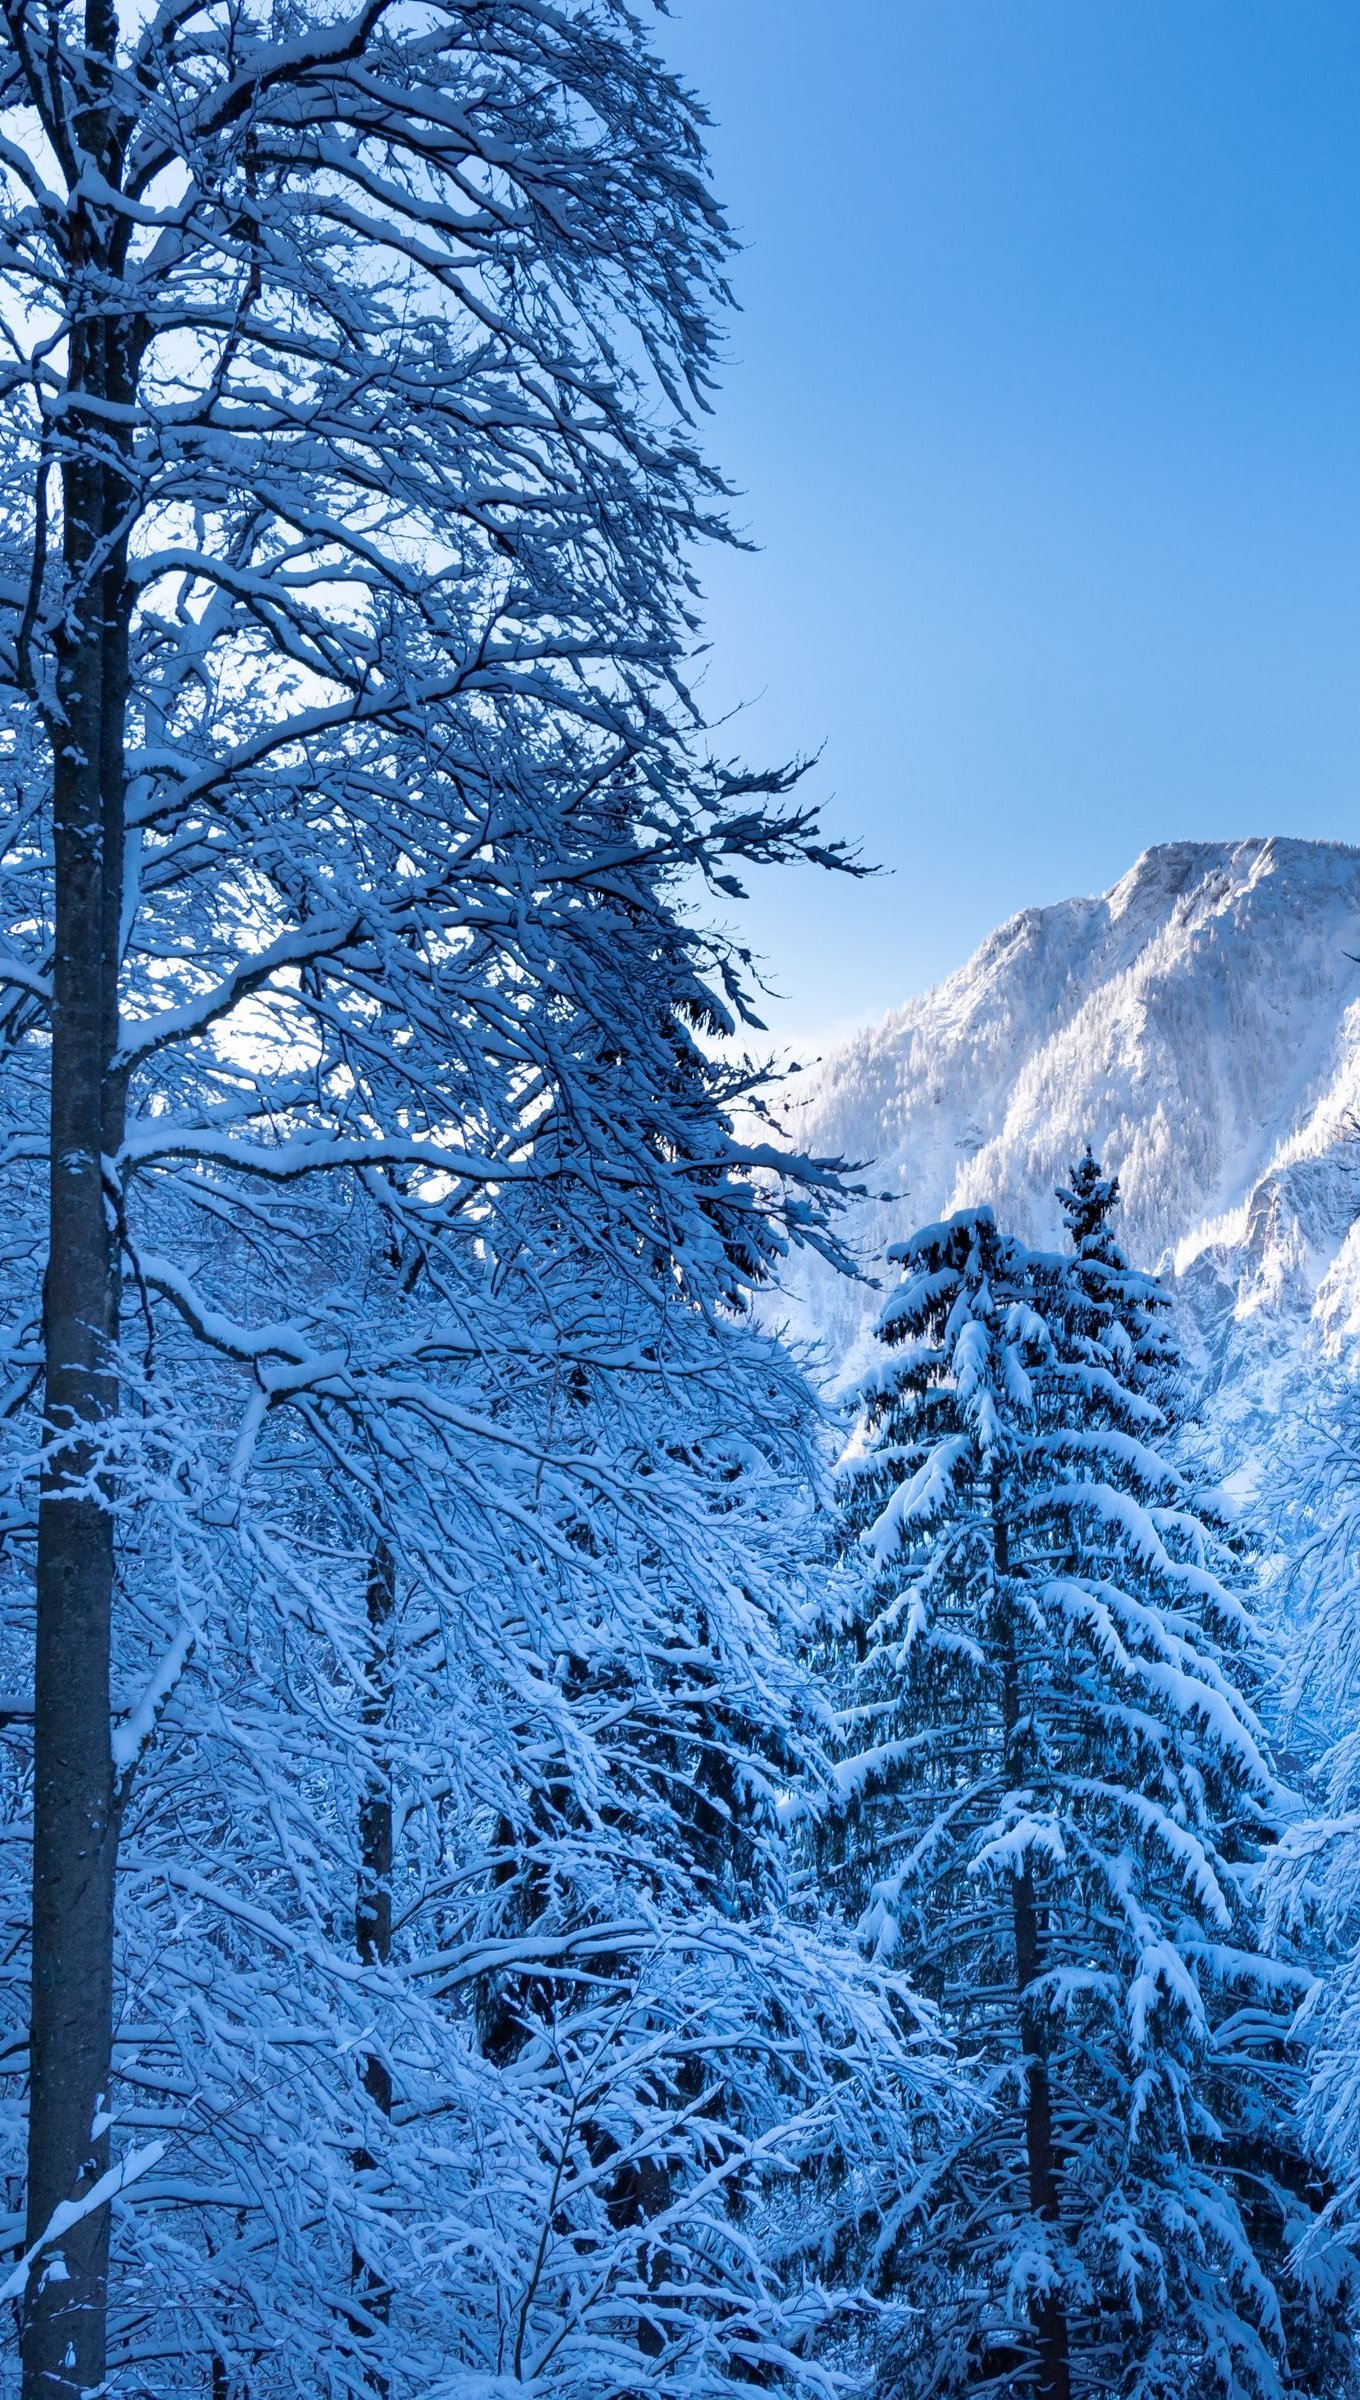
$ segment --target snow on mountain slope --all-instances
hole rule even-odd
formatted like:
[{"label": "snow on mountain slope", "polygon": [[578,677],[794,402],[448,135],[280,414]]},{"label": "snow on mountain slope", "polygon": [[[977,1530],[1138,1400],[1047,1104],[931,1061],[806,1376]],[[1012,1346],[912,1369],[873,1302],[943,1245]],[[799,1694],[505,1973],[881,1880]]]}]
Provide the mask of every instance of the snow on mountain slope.
[{"label": "snow on mountain slope", "polygon": [[[1123,1184],[1123,1236],[1135,1257],[1170,1274],[1183,1304],[1186,1338],[1222,1408],[1259,1411],[1305,1354],[1335,1360],[1360,1332],[1360,847],[1282,839],[1164,845],[1146,852],[1108,894],[1025,911],[999,928],[954,976],[832,1052],[801,1086],[790,1124],[801,1146],[871,1162],[863,1180],[894,1197],[860,1204],[850,1226],[868,1271],[881,1273],[883,1248],[918,1222],[984,1199],[1032,1240],[1057,1237],[1053,1186],[1088,1139]],[[837,1382],[863,1360],[877,1296],[811,1265],[794,1270],[787,1291],[794,1330],[816,1337]]]}]

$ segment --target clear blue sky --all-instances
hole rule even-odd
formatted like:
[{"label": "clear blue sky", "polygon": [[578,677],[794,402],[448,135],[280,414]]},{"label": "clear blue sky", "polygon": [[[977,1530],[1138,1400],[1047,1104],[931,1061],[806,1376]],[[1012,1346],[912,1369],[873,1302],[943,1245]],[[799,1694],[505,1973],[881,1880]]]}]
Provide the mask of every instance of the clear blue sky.
[{"label": "clear blue sky", "polygon": [[760,554],[708,562],[711,704],[748,703],[733,743],[760,756],[823,748],[813,781],[833,823],[894,872],[874,885],[831,889],[809,871],[767,880],[743,920],[786,995],[770,1023],[797,1047],[882,1010],[946,972],[1007,912],[1110,882],[1151,840],[1277,832],[1360,839],[1360,3],[1341,0],[677,0],[661,44],[712,109],[715,177],[744,241],[731,358],[709,443],[744,494],[738,511]]}]

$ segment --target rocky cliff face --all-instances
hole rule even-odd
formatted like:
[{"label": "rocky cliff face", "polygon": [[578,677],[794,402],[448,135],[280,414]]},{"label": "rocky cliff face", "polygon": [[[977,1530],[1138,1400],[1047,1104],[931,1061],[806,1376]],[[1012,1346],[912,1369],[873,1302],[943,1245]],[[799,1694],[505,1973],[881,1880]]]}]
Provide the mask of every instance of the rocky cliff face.
[{"label": "rocky cliff face", "polygon": [[[1248,1424],[1280,1403],[1284,1377],[1345,1372],[1360,1324],[1360,848],[1285,839],[1171,844],[1148,851],[1108,894],[1026,911],[1001,926],[953,977],[831,1053],[801,1086],[791,1125],[803,1147],[870,1162],[862,1179],[880,1195],[856,1208],[851,1229],[869,1272],[881,1274],[884,1247],[919,1222],[984,1199],[1031,1240],[1057,1238],[1052,1188],[1088,1139],[1122,1181],[1125,1243],[1139,1261],[1168,1273],[1181,1301],[1186,1339],[1225,1424]],[[805,1265],[791,1274],[786,1305],[794,1329],[817,1340],[835,1382],[862,1363],[878,1295]]]}]

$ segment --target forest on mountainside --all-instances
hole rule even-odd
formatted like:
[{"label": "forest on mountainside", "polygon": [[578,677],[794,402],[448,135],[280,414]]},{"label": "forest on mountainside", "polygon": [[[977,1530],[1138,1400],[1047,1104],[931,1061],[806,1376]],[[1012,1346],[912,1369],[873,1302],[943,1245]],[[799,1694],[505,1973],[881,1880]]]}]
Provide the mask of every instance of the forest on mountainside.
[{"label": "forest on mountainside", "polygon": [[854,1278],[843,1229],[857,1171],[789,1141],[765,1069],[753,962],[717,925],[753,875],[793,863],[851,876],[789,766],[733,758],[694,694],[703,547],[735,539],[705,444],[734,243],[707,171],[704,112],[618,0],[0,0],[0,1062],[0,1962],[1,2394],[42,2400],[709,2400],[741,2390],[1034,2400],[1341,2400],[1360,2391],[1360,1972],[1355,1433],[1346,1410],[1297,1430],[1288,1486],[1234,1501],[1211,1474],[1169,1295],[1125,1250],[1117,1179],[1078,1144],[1044,1245],[981,1200],[893,1244],[869,1370],[833,1405],[773,1318],[799,1260]]}]

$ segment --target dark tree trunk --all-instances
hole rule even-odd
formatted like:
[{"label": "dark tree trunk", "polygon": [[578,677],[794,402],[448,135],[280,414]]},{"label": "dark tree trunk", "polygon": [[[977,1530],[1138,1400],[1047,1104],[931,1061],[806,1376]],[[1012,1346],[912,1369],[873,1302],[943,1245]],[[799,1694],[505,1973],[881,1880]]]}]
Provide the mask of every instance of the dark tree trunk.
[{"label": "dark tree trunk", "polygon": [[[371,1764],[359,1814],[360,1869],[355,1918],[356,1948],[363,1965],[385,1965],[392,1955],[393,1807],[390,1761],[379,1752]],[[363,1708],[364,1723],[377,1732],[385,1725],[391,1702],[392,1664],[392,1622],[395,1604],[395,1564],[389,1545],[380,1540],[371,1557],[367,1587],[367,1611],[369,1630],[369,1693]],[[358,2333],[370,2339],[374,2323],[387,2324],[392,2292],[382,2276],[356,2247],[352,2263],[353,2284],[363,2310],[353,2318]],[[380,2057],[370,2053],[363,2061],[360,2080],[369,2099],[385,2118],[391,2116],[393,2097],[391,2073]],[[355,2153],[355,2166],[362,2174],[375,2172],[378,2161],[366,2146]],[[367,2380],[376,2393],[387,2394],[387,2379],[372,2369]]]},{"label": "dark tree trunk", "polygon": [[[63,466],[63,611],[57,636],[52,720],[55,941],[51,1063],[50,1242],[44,1306],[45,1403],[48,1443],[39,1503],[34,1723],[35,1785],[27,2242],[39,2242],[60,2205],[78,2200],[109,2167],[109,2137],[99,2123],[110,2099],[115,1823],[109,1692],[114,1558],[108,1487],[97,1474],[97,1432],[118,1407],[110,1350],[117,1333],[118,1249],[100,1161],[121,1142],[121,1094],[109,1067],[117,1040],[117,986],[123,828],[123,751],[128,659],[124,480],[104,426],[80,410],[80,398],[124,400],[132,380],[121,327],[94,318],[71,334],[69,456]],[[105,2371],[109,2208],[101,2205],[41,2251],[22,2311],[23,2400],[69,2400],[100,2385]],[[111,0],[88,0],[77,124],[82,149],[109,165],[107,72],[116,36]],[[83,210],[73,209],[70,228],[72,297],[89,267],[107,265]]]},{"label": "dark tree trunk", "polygon": [[[671,2179],[664,2162],[653,2155],[633,2162],[613,2179],[607,2204],[611,2222],[623,2231],[636,2227],[641,2233],[637,2254],[638,2281],[653,2292],[661,2291],[673,2272],[669,2251],[648,2237],[647,2227],[667,2209],[673,2197]],[[646,2358],[661,2358],[667,2345],[663,2320],[651,2312],[645,2312],[637,2319],[636,2336],[640,2355]]]},{"label": "dark tree trunk", "polygon": [[[1012,1908],[1021,2041],[1026,2073],[1025,2125],[1030,2207],[1037,2217],[1056,2228],[1059,2222],[1059,2163],[1054,2139],[1051,2092],[1044,2030],[1030,1990],[1042,1970],[1039,1924],[1031,1874],[1027,1871],[1012,1881]],[[1033,2313],[1039,2360],[1038,2394],[1041,2400],[1070,2400],[1070,2363],[1066,2313],[1060,2296],[1050,2294],[1036,2304]]]},{"label": "dark tree trunk", "polygon": [[[28,2239],[39,2239],[59,2203],[75,2199],[107,2165],[107,2141],[91,2130],[108,2093],[111,2023],[113,1887],[115,1846],[109,1684],[114,1526],[103,1493],[91,1482],[96,1452],[78,1433],[110,1418],[117,1404],[108,1351],[115,1332],[116,1252],[103,1187],[108,1039],[105,982],[106,838],[101,773],[104,668],[100,578],[87,588],[59,659],[58,696],[65,720],[57,735],[55,767],[56,939],[51,1067],[50,1240],[44,1319],[48,1451],[40,1497],[37,1587],[33,1953]],[[67,2279],[55,2281],[45,2258],[30,2289],[25,2328],[25,2393],[35,2400],[88,2389],[102,2380],[108,2211],[83,2219],[60,2243]],[[65,475],[67,568],[78,577],[102,524],[102,474],[79,465]]]},{"label": "dark tree trunk", "polygon": [[[1035,1987],[1043,1970],[1042,1933],[1032,1874],[1028,1866],[1011,1880],[1012,1934],[1021,2049],[1025,2072],[1025,2139],[1029,2206],[1036,2217],[1056,2230],[1060,2221],[1060,2166],[1054,2134],[1046,2027]],[[994,1560],[998,1585],[1002,1665],[1002,1714],[1007,1782],[1018,1788],[1028,1781],[1020,1730],[1022,1712],[1014,1618],[1004,1589],[1010,1572],[1006,1527],[994,1493]],[[1061,2295],[1050,2294],[1032,2305],[1037,2357],[1036,2400],[1070,2400],[1071,2390],[1068,2326]]]}]

